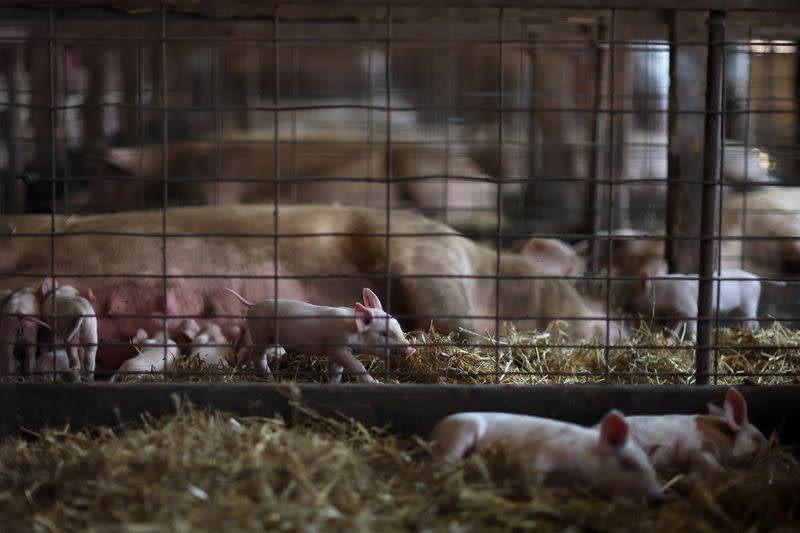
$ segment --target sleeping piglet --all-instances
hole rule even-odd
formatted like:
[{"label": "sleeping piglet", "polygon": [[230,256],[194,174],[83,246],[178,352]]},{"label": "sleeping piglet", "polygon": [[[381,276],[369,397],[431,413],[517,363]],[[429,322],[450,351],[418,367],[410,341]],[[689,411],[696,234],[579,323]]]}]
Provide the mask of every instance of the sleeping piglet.
[{"label": "sleeping piglet", "polygon": [[[271,376],[266,354],[266,349],[277,346],[290,353],[324,356],[328,357],[328,373],[332,382],[339,382],[344,368],[361,382],[370,383],[376,382],[367,372],[362,363],[355,357],[355,353],[374,353],[388,349],[391,358],[396,360],[411,357],[416,351],[410,347],[398,322],[382,309],[382,305],[376,294],[368,288],[363,288],[363,305],[357,302],[354,308],[320,306],[293,300],[267,300],[254,304],[248,301],[231,289],[226,289],[249,307],[246,319],[250,342],[243,355],[243,362],[255,362],[264,375]],[[276,322],[279,328],[275,332]]]},{"label": "sleeping piglet", "polygon": [[646,451],[656,471],[688,470],[695,468],[707,473],[718,470],[723,466],[730,466],[751,460],[762,447],[766,446],[767,440],[763,434],[748,421],[746,401],[738,391],[731,387],[728,391],[722,408],[712,404],[708,405],[709,415],[699,415],[631,416],[627,418],[632,439]]},{"label": "sleeping piglet", "polygon": [[[671,327],[676,335],[680,335],[682,324],[686,322],[688,335],[692,338],[696,338],[698,310],[697,306],[699,285],[697,275],[669,274],[662,279],[651,279],[649,273],[642,271],[641,280],[628,305],[628,310],[646,316],[667,317]],[[742,317],[746,326],[752,329],[758,328],[757,312],[761,290],[761,283],[755,275],[743,270],[731,269],[713,273],[715,277],[724,278],[713,284],[712,306],[715,310],[719,302],[719,314],[737,314]],[[656,274],[665,275],[665,271]]]},{"label": "sleeping piglet", "polygon": [[130,342],[140,350],[138,355],[124,362],[110,380],[112,382],[126,379],[126,374],[133,376],[146,373],[165,372],[171,367],[174,360],[180,353],[179,349],[175,341],[169,338],[161,331],[149,339],[145,330],[140,329]]},{"label": "sleeping piglet", "polygon": [[545,484],[568,487],[587,486],[608,494],[626,495],[635,499],[661,498],[661,490],[653,468],[643,450],[629,438],[626,418],[618,411],[612,410],[605,416],[596,429],[538,417],[492,412],[470,412],[451,415],[438,422],[432,432],[432,448],[435,458],[450,464],[472,454],[496,450],[515,455],[527,461]]},{"label": "sleeping piglet", "polygon": [[93,306],[95,299],[93,292],[89,289],[79,290],[74,287],[66,285],[59,287],[58,283],[52,278],[45,278],[36,297],[41,298],[41,307],[42,317],[53,327],[56,343],[63,344],[69,355],[71,368],[78,368],[88,373],[89,378],[93,380],[98,342],[98,329],[97,320]]}]

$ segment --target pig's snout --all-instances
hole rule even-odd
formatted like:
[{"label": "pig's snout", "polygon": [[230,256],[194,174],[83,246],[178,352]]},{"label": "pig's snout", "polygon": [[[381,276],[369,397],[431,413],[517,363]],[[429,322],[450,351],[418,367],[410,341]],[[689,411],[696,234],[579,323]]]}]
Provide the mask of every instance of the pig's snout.
[{"label": "pig's snout", "polygon": [[415,348],[408,346],[395,346],[389,349],[389,354],[392,360],[396,362],[409,359],[416,352]]}]

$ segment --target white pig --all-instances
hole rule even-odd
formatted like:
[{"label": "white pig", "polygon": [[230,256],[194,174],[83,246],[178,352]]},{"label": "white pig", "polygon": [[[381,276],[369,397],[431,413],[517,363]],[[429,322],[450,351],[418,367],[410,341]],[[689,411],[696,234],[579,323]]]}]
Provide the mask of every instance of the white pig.
[{"label": "white pig", "polygon": [[98,329],[97,320],[93,306],[95,300],[93,292],[89,289],[79,290],[74,287],[66,285],[59,287],[58,283],[52,278],[46,278],[42,283],[39,296],[42,300],[41,308],[42,316],[53,328],[56,343],[63,343],[69,355],[71,368],[78,368],[88,373],[89,379],[93,379],[98,345]]},{"label": "white pig", "polygon": [[560,240],[534,237],[513,246],[509,251],[531,257],[537,264],[543,272],[557,276],[582,276],[585,272],[585,259],[570,245]]},{"label": "white pig", "polygon": [[36,360],[32,381],[53,381],[55,371],[55,381],[62,381],[61,374],[69,370],[69,360],[67,352],[63,347],[58,347],[49,350],[39,356]]},{"label": "white pig", "polygon": [[233,349],[217,324],[210,323],[198,331],[194,338],[189,351],[189,357],[199,357],[209,368],[214,369],[222,370],[229,367],[229,361],[233,354]]},{"label": "white pig", "polygon": [[[131,342],[140,349],[139,355],[125,361],[109,381],[125,380],[127,374],[133,375],[154,372],[165,372],[171,367],[174,360],[180,353],[179,349],[175,341],[169,338],[161,330],[149,339],[145,330],[140,329]],[[166,346],[166,361],[165,358],[165,344]]]},{"label": "white pig", "polygon": [[18,366],[14,354],[14,346],[22,343],[25,347],[25,372],[29,373],[33,370],[35,363],[38,332],[39,325],[50,327],[39,319],[40,306],[33,288],[26,288],[6,296],[0,311],[0,374],[9,375],[18,373]]},{"label": "white pig", "polygon": [[[391,357],[395,359],[412,357],[416,350],[410,347],[398,322],[383,310],[380,300],[371,289],[364,288],[362,292],[364,304],[356,303],[354,308],[319,306],[292,300],[266,300],[253,304],[231,289],[226,289],[249,307],[246,320],[250,342],[242,361],[257,363],[262,373],[271,376],[265,351],[277,342],[286,352],[324,356],[328,358],[328,371],[331,382],[339,383],[344,368],[361,382],[370,383],[376,382],[367,372],[362,363],[355,357],[356,353],[375,353],[380,350],[388,349]],[[277,321],[279,331],[274,330]]]},{"label": "white pig", "polygon": [[174,340],[182,347],[187,348],[191,345],[200,330],[200,327],[194,319],[184,319],[178,326],[177,332],[174,335]]},{"label": "white pig", "polygon": [[627,418],[632,439],[646,451],[656,471],[688,470],[695,468],[707,473],[719,470],[723,466],[730,466],[751,460],[768,441],[762,433],[748,421],[746,401],[736,389],[732,387],[728,391],[722,408],[712,404],[708,405],[709,415],[699,415],[631,416]]},{"label": "white pig", "polygon": [[598,430],[545,418],[493,412],[468,412],[448,416],[436,424],[431,435],[434,457],[449,464],[475,453],[482,453],[492,450],[500,450],[527,460],[545,484],[556,484],[569,487],[584,485],[606,493],[624,495],[639,499],[661,497],[661,490],[656,475],[643,450],[629,438],[628,424],[623,414],[613,409],[601,420]]},{"label": "white pig", "polygon": [[[627,306],[629,311],[645,316],[668,317],[668,321],[675,334],[679,336],[684,322],[687,326],[687,332],[691,338],[696,338],[698,310],[697,305],[699,285],[696,275],[673,274],[664,276],[664,279],[651,279],[649,273],[642,271],[640,282]],[[719,302],[719,314],[737,314],[741,316],[746,326],[752,329],[758,328],[757,312],[761,290],[761,283],[756,275],[743,270],[732,269],[715,272],[713,276],[723,278],[713,284],[712,305],[715,310]]]}]

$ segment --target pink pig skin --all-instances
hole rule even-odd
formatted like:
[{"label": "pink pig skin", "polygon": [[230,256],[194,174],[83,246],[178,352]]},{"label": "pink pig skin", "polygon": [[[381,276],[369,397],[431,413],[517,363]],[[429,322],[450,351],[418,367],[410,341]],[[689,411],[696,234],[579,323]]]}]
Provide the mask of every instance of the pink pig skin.
[{"label": "pink pig skin", "polygon": [[356,303],[354,308],[319,306],[292,300],[265,300],[254,305],[229,289],[227,289],[249,307],[247,315],[247,328],[251,341],[242,358],[244,362],[256,362],[263,374],[271,376],[265,351],[277,343],[288,352],[325,356],[329,359],[328,372],[332,382],[339,382],[344,368],[361,382],[370,383],[376,382],[367,372],[362,363],[355,357],[355,353],[371,353],[388,348],[392,358],[406,358],[415,354],[415,349],[410,347],[398,322],[383,310],[380,300],[370,289],[365,288],[362,295],[364,304]]}]

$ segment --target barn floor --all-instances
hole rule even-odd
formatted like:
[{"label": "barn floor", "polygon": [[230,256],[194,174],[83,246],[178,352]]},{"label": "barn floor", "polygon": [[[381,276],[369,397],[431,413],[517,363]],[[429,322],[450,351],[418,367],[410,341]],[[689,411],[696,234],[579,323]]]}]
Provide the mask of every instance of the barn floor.
[{"label": "barn floor", "polygon": [[5,531],[161,531],[332,530],[391,531],[396,530],[481,531],[518,529],[615,531],[630,530],[720,531],[796,529],[800,509],[800,465],[786,450],[774,448],[753,469],[732,471],[709,480],[691,475],[670,480],[665,504],[649,506],[624,500],[611,501],[587,494],[564,494],[532,484],[524,469],[507,469],[493,477],[479,459],[470,459],[463,468],[449,472],[435,469],[424,441],[396,436],[351,422],[312,417],[302,424],[289,429],[280,419],[236,417],[217,412],[212,415],[183,404],[176,414],[158,419],[145,418],[135,427],[102,428],[78,434],[56,429],[32,434],[29,440],[8,439],[0,443],[0,523]]}]

